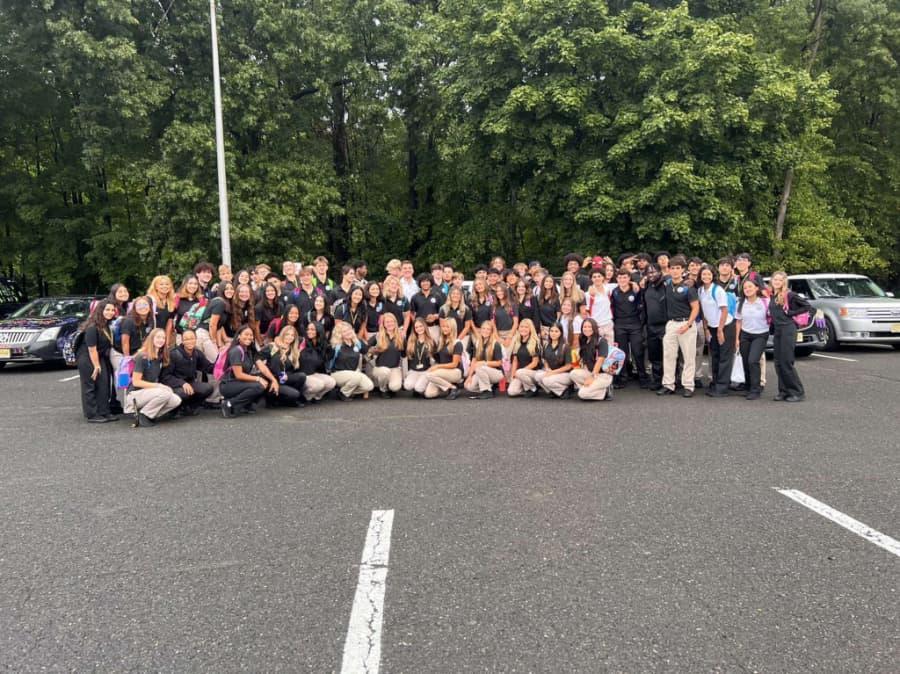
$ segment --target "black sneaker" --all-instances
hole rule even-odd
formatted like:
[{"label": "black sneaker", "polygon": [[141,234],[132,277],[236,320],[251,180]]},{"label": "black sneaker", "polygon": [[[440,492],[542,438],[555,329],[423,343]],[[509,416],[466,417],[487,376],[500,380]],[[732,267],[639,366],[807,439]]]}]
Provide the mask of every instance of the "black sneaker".
[{"label": "black sneaker", "polygon": [[231,402],[226,400],[222,400],[220,407],[223,417],[227,419],[230,418],[234,418],[236,415]]},{"label": "black sneaker", "polygon": [[785,402],[789,402],[794,403],[801,402],[805,400],[805,396],[800,396],[790,395],[785,397]]},{"label": "black sneaker", "polygon": [[88,423],[107,423],[112,420],[104,416],[95,416],[87,419]]},{"label": "black sneaker", "polygon": [[773,399],[773,401],[785,401],[786,397],[788,397],[783,394],[779,393]]},{"label": "black sneaker", "polygon": [[143,428],[147,428],[155,426],[156,422],[145,415],[141,413],[138,413],[137,418],[137,426]]},{"label": "black sneaker", "polygon": [[529,398],[534,397],[537,393],[537,391],[533,390],[531,390],[525,389],[522,394],[524,398]]},{"label": "black sneaker", "polygon": [[745,397],[745,399],[750,400],[756,400],[760,399],[760,393],[758,392],[749,392]]},{"label": "black sneaker", "polygon": [[656,394],[662,396],[668,395],[672,395],[676,394],[674,389],[670,389],[666,387],[661,387],[660,389],[656,391]]},{"label": "black sneaker", "polygon": [[703,389],[704,385],[703,380],[699,379],[695,379],[694,381],[695,389]]},{"label": "black sneaker", "polygon": [[570,388],[567,388],[562,394],[558,396],[560,400],[568,400],[572,397],[572,392]]},{"label": "black sneaker", "polygon": [[116,414],[114,413],[110,413],[102,416],[109,422],[113,422],[118,421],[120,417]]},{"label": "black sneaker", "polygon": [[450,389],[446,397],[447,400],[454,400],[458,398],[460,394],[460,388],[455,387]]},{"label": "black sneaker", "polygon": [[682,397],[686,398],[690,398],[694,396],[694,391],[690,389],[684,389],[682,393]]}]

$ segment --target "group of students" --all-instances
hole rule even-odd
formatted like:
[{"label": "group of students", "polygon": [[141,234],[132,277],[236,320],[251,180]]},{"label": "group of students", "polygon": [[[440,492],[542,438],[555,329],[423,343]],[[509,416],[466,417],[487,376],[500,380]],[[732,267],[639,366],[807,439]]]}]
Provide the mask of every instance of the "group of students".
[{"label": "group of students", "polygon": [[[564,274],[557,280],[539,263],[507,265],[501,257],[476,268],[470,286],[451,263],[433,264],[430,273],[415,274],[411,261],[390,260],[383,281],[369,281],[365,262],[343,265],[338,283],[328,277],[328,260],[319,256],[310,267],[285,261],[279,276],[267,264],[235,273],[220,265],[216,283],[212,265],[201,261],[176,289],[169,277],[155,276],[144,294],[134,298],[123,284],[113,284],[108,297],[95,303],[75,343],[84,415],[92,423],[114,422],[122,413],[133,415],[136,426],[153,426],[160,417],[195,416],[203,406],[219,408],[225,418],[254,413],[258,404],[296,407],[332,396],[346,401],[376,392],[388,399],[403,390],[428,398],[492,398],[497,390],[510,396],[532,397],[540,392],[557,399],[607,400],[630,379],[660,395],[674,395],[679,382],[684,398],[705,385],[709,397],[726,397],[736,388],[750,401],[759,399],[765,385],[765,348],[771,332],[779,391],[774,400],[799,403],[806,395],[793,363],[796,334],[811,317],[807,300],[789,291],[786,273],[777,271],[765,285],[747,253],[709,265],[698,259],[662,253],[620,255],[616,264],[609,258],[566,255]],[[731,378],[737,353],[747,382],[735,388]],[[709,353],[708,383],[702,367],[704,347]]]}]

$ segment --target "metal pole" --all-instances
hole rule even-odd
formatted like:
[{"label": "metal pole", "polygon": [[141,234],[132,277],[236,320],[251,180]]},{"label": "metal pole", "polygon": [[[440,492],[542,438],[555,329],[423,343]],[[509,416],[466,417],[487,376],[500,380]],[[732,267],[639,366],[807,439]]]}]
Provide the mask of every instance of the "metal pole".
[{"label": "metal pole", "polygon": [[213,69],[215,124],[217,163],[221,243],[222,263],[231,267],[230,227],[228,206],[224,144],[224,135],[222,113],[222,105],[219,64],[216,13],[215,0],[210,0],[210,13]]}]

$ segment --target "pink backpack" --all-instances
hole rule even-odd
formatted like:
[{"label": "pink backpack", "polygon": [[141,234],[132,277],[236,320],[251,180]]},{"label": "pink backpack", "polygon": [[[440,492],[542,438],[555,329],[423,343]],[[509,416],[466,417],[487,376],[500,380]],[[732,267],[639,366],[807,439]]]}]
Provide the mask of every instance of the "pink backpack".
[{"label": "pink backpack", "polygon": [[[224,348],[219,354],[216,360],[214,367],[213,375],[217,380],[221,380],[232,367],[228,364],[228,354],[231,348]],[[238,346],[243,359],[244,351],[242,347]]]}]

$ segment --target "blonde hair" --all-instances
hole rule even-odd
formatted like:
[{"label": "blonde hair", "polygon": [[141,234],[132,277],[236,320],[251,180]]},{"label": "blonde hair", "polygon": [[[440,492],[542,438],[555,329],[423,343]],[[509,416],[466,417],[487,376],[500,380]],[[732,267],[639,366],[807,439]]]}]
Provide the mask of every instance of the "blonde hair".
[{"label": "blonde hair", "polygon": [[[476,359],[479,353],[488,352],[492,354],[496,345],[500,343],[499,336],[494,320],[486,320],[479,329],[475,331],[472,337]],[[481,329],[488,324],[491,328],[491,335],[486,344],[481,334]]]},{"label": "blonde hair", "polygon": [[453,309],[451,305],[451,297],[455,292],[459,294],[459,302],[456,310],[462,311],[465,315],[466,304],[462,289],[452,285],[447,292],[447,298],[440,310],[441,316],[448,316]]},{"label": "blonde hair", "polygon": [[415,326],[418,324],[422,324],[425,328],[423,335],[423,340],[428,346],[430,355],[435,352],[435,345],[433,340],[430,335],[427,323],[421,318],[416,318],[407,341],[406,350],[407,357],[415,357],[415,345],[418,340],[418,336],[415,331]]},{"label": "blonde hair", "polygon": [[[404,349],[404,343],[397,319],[393,313],[387,312],[382,317],[381,323],[378,330],[376,341],[377,348],[381,351],[385,351],[388,347],[390,342],[393,342],[396,348],[402,353]],[[385,326],[385,322],[389,319],[393,320],[394,324],[394,336],[391,338]]]},{"label": "blonde hair", "polygon": [[[788,276],[786,272],[782,270],[780,270],[773,273],[770,278],[768,286],[770,292],[776,304],[782,307],[786,307],[787,302],[788,282]],[[784,281],[780,291],[776,291],[772,283],[772,282],[776,277],[780,278]]]},{"label": "blonde hair", "polygon": [[[526,318],[521,321],[519,328],[524,326],[528,328],[529,332],[529,337],[525,343],[529,354],[533,356],[537,354],[539,343],[539,339],[533,321]],[[522,345],[521,334],[517,331],[511,347],[514,356]],[[520,367],[523,365],[520,363]]]},{"label": "blonde hair", "polygon": [[385,271],[389,272],[393,269],[400,269],[402,265],[401,261],[398,259],[392,259],[386,264]]},{"label": "blonde hair", "polygon": [[[559,295],[560,303],[567,298],[571,299],[573,303],[573,313],[577,306],[585,302],[585,297],[584,293],[578,284],[576,275],[570,271],[566,271],[561,278]],[[567,277],[572,278],[572,286],[570,291],[566,290],[564,282]]]},{"label": "blonde hair", "polygon": [[[295,369],[300,367],[299,359],[300,355],[299,341],[299,332],[293,325],[287,324],[281,328],[279,333],[273,341],[272,354],[279,354],[283,362],[288,358]],[[284,333],[289,330],[293,330],[295,336],[294,340],[288,345],[284,339]]]},{"label": "blonde hair", "polygon": [[158,351],[153,343],[154,337],[158,334],[165,336],[165,330],[161,328],[153,328],[150,332],[140,347],[140,352],[149,357],[152,357],[151,354],[155,354],[155,358],[160,360],[164,366],[169,366],[169,351],[165,343]]},{"label": "blonde hair", "polygon": [[457,330],[456,321],[452,319],[442,319],[441,323],[449,326],[450,330],[449,334],[445,336],[442,328],[441,328],[439,341],[438,350],[446,347],[451,354],[457,340]]},{"label": "blonde hair", "polygon": [[[166,309],[170,311],[174,311],[176,306],[176,295],[174,285],[169,277],[164,275],[158,275],[153,278],[145,294],[147,296],[152,298],[158,303],[162,300],[165,304]],[[169,291],[164,298],[160,298],[155,287],[162,281],[167,281],[169,284]]]}]

